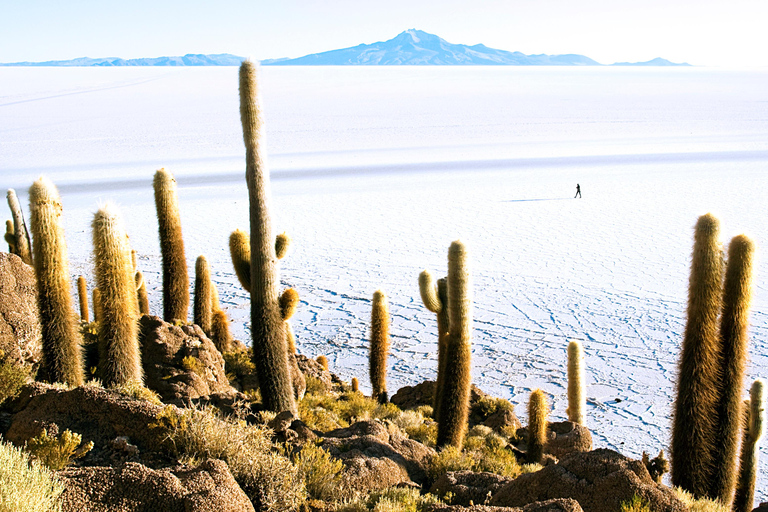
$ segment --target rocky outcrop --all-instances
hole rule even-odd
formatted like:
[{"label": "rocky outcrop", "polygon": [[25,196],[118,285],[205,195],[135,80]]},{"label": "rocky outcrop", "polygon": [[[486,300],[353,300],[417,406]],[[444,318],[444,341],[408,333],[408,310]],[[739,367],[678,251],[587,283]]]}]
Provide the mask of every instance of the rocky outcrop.
[{"label": "rocky outcrop", "polygon": [[480,505],[489,502],[492,495],[512,479],[495,474],[485,472],[459,471],[445,473],[433,484],[429,492],[443,498],[448,492],[452,494],[451,504],[468,506],[472,503]]},{"label": "rocky outcrop", "polygon": [[36,369],[41,357],[41,329],[37,304],[37,296],[36,279],[32,267],[22,262],[21,258],[13,254],[0,253],[0,361],[10,360],[18,364],[25,364]]},{"label": "rocky outcrop", "polygon": [[143,368],[147,387],[158,393],[165,402],[182,403],[192,399],[206,396],[216,393],[235,393],[226,376],[223,357],[212,342],[197,325],[178,326],[165,322],[158,317],[146,315],[140,319],[140,338]]},{"label": "rocky outcrop", "polygon": [[118,511],[145,512],[255,512],[252,504],[233,478],[226,464],[220,460],[208,459],[195,468],[181,468],[154,470],[141,464],[129,462],[115,467],[98,467],[66,468],[56,474],[65,487],[61,502],[63,512],[114,512]]},{"label": "rocky outcrop", "polygon": [[524,474],[504,485],[493,495],[490,504],[495,506],[522,507],[527,504],[548,499],[565,498],[574,498],[585,512],[614,512],[620,509],[621,504],[637,496],[649,504],[649,509],[655,512],[685,512],[686,508],[670,489],[653,481],[643,463],[623,456],[617,452],[606,449],[600,449],[589,452],[575,453],[567,456],[558,463],[550,465],[535,473]]},{"label": "rocky outcrop", "polygon": [[521,508],[514,508],[476,505],[469,506],[453,505],[434,505],[427,509],[430,512],[583,512],[578,502],[572,499],[555,499],[532,503]]},{"label": "rocky outcrop", "polygon": [[[403,410],[414,409],[420,406],[426,405],[433,406],[436,382],[432,381],[425,381],[414,386],[405,386],[397,391],[389,400]],[[473,384],[470,391],[470,408],[483,397],[489,396]]]},{"label": "rocky outcrop", "polygon": [[315,360],[300,354],[296,354],[295,358],[299,369],[304,376],[313,378],[321,384],[325,392],[329,392],[339,387],[342,383],[338,377],[322,367],[322,365]]},{"label": "rocky outcrop", "polygon": [[580,424],[567,421],[550,423],[549,422],[548,427],[549,438],[545,447],[545,452],[550,454],[560,459],[572,453],[579,452],[587,452],[592,450],[592,440],[590,431],[584,426]]}]

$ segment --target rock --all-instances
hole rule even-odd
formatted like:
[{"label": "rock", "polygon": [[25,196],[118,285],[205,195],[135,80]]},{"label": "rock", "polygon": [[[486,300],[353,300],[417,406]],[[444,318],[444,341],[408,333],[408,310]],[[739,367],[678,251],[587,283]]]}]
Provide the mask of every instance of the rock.
[{"label": "rock", "polygon": [[505,428],[514,429],[513,432],[522,427],[522,425],[520,421],[512,410],[506,409],[501,409],[486,418],[482,424],[492,429],[497,433],[502,433]]},{"label": "rock", "polygon": [[5,437],[18,446],[22,446],[28,440],[55,423],[60,433],[67,429],[82,435],[83,441],[93,441],[97,450],[111,447],[111,442],[121,436],[126,436],[142,451],[155,450],[158,441],[155,432],[147,426],[156,421],[156,415],[161,411],[162,407],[143,400],[134,399],[109,390],[87,386],[66,390],[51,385],[35,382],[23,387],[18,397],[5,407],[14,415]]},{"label": "rock", "polygon": [[154,316],[144,315],[140,321],[140,338],[143,368],[147,387],[157,392],[164,401],[180,404],[193,399],[217,393],[235,393],[226,376],[223,357],[212,342],[197,325],[176,326]]},{"label": "rock", "polygon": [[378,421],[360,421],[344,429],[339,429],[323,434],[323,442],[321,446],[333,456],[341,460],[345,467],[342,475],[349,497],[367,493],[371,491],[399,485],[423,484],[427,479],[426,466],[431,457],[435,455],[435,451],[416,441],[406,438],[397,428],[389,429]]},{"label": "rock", "polygon": [[585,426],[568,421],[548,423],[548,430],[555,433],[554,439],[550,437],[544,451],[560,459],[571,453],[578,452],[587,452],[592,450],[592,440],[590,431]]},{"label": "rock", "polygon": [[512,479],[487,472],[458,471],[445,473],[433,484],[429,492],[443,498],[448,492],[452,494],[451,504],[458,505],[483,504],[488,502],[493,494],[503,485]]},{"label": "rock", "polygon": [[427,509],[430,512],[583,512],[578,502],[572,499],[564,498],[566,499],[555,499],[537,502],[529,504],[521,508],[514,508],[476,505],[469,506],[451,505],[433,505]]},{"label": "rock", "polygon": [[312,377],[321,383],[325,392],[330,392],[334,387],[334,379],[335,375],[331,374],[328,370],[324,370],[322,366],[315,360],[300,354],[296,354],[295,359],[299,369],[305,377]]},{"label": "rock", "polygon": [[233,478],[226,464],[220,460],[208,459],[195,468],[181,468],[154,470],[138,463],[129,462],[115,467],[95,467],[67,468],[57,473],[65,488],[61,501],[63,512],[114,512],[118,511],[147,512],[161,511],[166,512],[255,512],[252,504]]},{"label": "rock", "polygon": [[654,483],[642,462],[629,459],[614,451],[606,449],[600,449],[589,452],[574,453],[563,458],[559,463],[550,465],[535,473],[524,474],[502,486],[492,497],[491,506],[521,507],[533,502],[556,498],[574,498],[585,512],[614,512],[620,509],[622,503],[630,500],[636,495],[649,503],[649,509],[655,512],[685,512],[686,508],[670,488]]},{"label": "rock", "polygon": [[[398,390],[389,400],[403,410],[414,409],[423,405],[433,405],[436,382],[432,381],[425,381],[415,386],[406,386]],[[473,383],[470,393],[470,407],[481,398],[488,395],[478,388]]]},{"label": "rock", "polygon": [[305,377],[298,364],[296,354],[288,354],[289,371],[294,392],[294,396],[297,401],[300,401],[305,395],[307,386]]},{"label": "rock", "polygon": [[37,301],[36,279],[33,268],[25,264],[16,254],[0,253],[0,361],[10,360],[18,364],[25,364],[36,370],[42,355],[41,346],[42,336]]}]

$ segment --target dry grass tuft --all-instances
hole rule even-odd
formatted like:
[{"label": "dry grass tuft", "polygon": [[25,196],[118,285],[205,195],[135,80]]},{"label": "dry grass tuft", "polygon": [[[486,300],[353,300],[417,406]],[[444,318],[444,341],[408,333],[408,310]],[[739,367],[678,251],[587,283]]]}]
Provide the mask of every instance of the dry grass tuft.
[{"label": "dry grass tuft", "polygon": [[307,443],[295,457],[293,461],[305,483],[310,498],[327,501],[336,501],[340,496],[340,490],[342,482],[341,475],[343,464],[340,459],[335,459],[318,445],[314,443]]},{"label": "dry grass tuft", "polygon": [[631,500],[623,502],[621,505],[620,512],[652,512],[648,502],[635,495]]},{"label": "dry grass tuft", "polygon": [[[0,404],[6,400],[14,398],[30,376],[29,368],[16,364],[10,360],[0,361]],[[2,355],[0,352],[0,359],[2,359]]]},{"label": "dry grass tuft", "polygon": [[58,498],[64,490],[64,486],[59,482],[51,471],[41,464],[31,459],[28,454],[10,444],[0,440],[0,512],[59,512]]},{"label": "dry grass tuft", "polygon": [[156,405],[164,405],[160,398],[155,392],[144,386],[141,382],[135,381],[129,381],[129,382],[121,385],[109,388],[123,395],[136,399],[148,401]]},{"label": "dry grass tuft", "polygon": [[402,413],[398,407],[391,403],[381,404],[374,400],[359,393],[347,391],[342,393],[307,394],[299,405],[299,417],[309,428],[325,432],[340,428],[345,428],[354,422],[373,419],[392,420]]},{"label": "dry grass tuft", "polygon": [[338,509],[339,512],[423,512],[431,505],[440,503],[439,499],[432,494],[421,495],[417,489],[407,488],[391,488],[380,491],[375,491],[365,498],[361,498]]},{"label": "dry grass tuft", "polygon": [[679,487],[674,487],[673,489],[676,495],[684,504],[687,508],[689,512],[730,512],[730,508],[722,504],[721,502],[704,498],[696,499],[693,495]]},{"label": "dry grass tuft", "polygon": [[50,433],[44,429],[39,435],[29,440],[26,447],[27,451],[32,455],[32,457],[52,470],[57,471],[62,469],[68,465],[75,459],[85,456],[93,447],[93,442],[82,443],[82,435],[66,430],[58,436],[56,431]]}]

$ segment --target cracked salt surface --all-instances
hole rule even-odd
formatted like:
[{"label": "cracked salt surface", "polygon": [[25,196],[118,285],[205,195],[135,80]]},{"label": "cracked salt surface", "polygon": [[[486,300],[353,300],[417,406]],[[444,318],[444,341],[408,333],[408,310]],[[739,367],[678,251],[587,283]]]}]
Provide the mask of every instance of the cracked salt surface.
[{"label": "cracked salt surface", "polygon": [[[295,242],[281,267],[283,285],[297,288],[302,302],[292,321],[300,351],[308,356],[327,355],[332,370],[348,380],[355,375],[366,389],[370,297],[379,287],[389,295],[392,341],[388,380],[390,392],[435,376],[436,318],[421,305],[416,276],[425,268],[444,276],[449,242],[460,237],[470,247],[474,287],[473,380],[482,390],[511,400],[524,422],[528,393],[539,386],[550,394],[556,420],[566,418],[566,342],[576,338],[584,343],[587,372],[587,419],[597,446],[613,448],[633,457],[667,448],[670,435],[670,411],[685,312],[692,229],[698,215],[711,210],[720,218],[724,241],[745,230],[762,248],[768,245],[768,93],[763,86],[768,73],[694,69],[408,69],[270,68],[263,71],[272,177],[274,233],[287,231]],[[93,277],[89,225],[99,201],[114,199],[120,206],[148,286],[153,313],[161,312],[160,258],[150,183],[154,169],[165,166],[177,175],[187,259],[191,273],[196,255],[205,253],[237,337],[248,341],[249,300],[230,268],[227,237],[234,228],[249,228],[234,69],[1,69],[0,74],[0,170],[4,185],[22,192],[42,172],[61,186],[72,274]],[[763,257],[758,263],[751,321],[748,379],[768,378],[768,264]],[[768,500],[768,451],[762,447],[757,500]],[[584,199],[572,199],[578,181]]]}]

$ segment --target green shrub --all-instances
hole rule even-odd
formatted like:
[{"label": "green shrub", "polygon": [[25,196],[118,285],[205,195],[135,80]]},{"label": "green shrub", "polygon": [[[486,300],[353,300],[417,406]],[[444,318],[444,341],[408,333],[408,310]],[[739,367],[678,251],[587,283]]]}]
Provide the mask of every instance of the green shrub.
[{"label": "green shrub", "polygon": [[432,494],[421,495],[417,489],[407,488],[398,488],[394,487],[379,491],[375,491],[365,498],[361,498],[338,509],[339,512],[423,512],[431,505],[440,503],[440,500]]},{"label": "green shrub", "polygon": [[[14,398],[30,376],[29,368],[19,365],[10,360],[0,361],[0,404],[6,400]],[[3,356],[0,353],[0,358]]]},{"label": "green shrub", "polygon": [[327,393],[327,389],[325,384],[319,378],[308,375],[305,376],[306,384],[306,394],[317,395],[322,395]]},{"label": "green shrub", "polygon": [[340,459],[335,459],[318,445],[310,442],[304,445],[293,461],[305,483],[308,494],[312,498],[327,501],[335,501],[339,496],[339,488],[342,483],[341,476],[343,465]]},{"label": "green shrub", "polygon": [[307,394],[299,405],[299,417],[309,428],[325,432],[339,428],[344,428],[357,421],[373,419],[393,419],[402,412],[392,403],[380,404],[374,400],[359,393],[347,391],[342,393],[328,393],[321,395]]},{"label": "green shrub", "polygon": [[39,435],[31,439],[27,443],[27,451],[37,460],[52,470],[56,471],[62,469],[68,465],[76,458],[82,457],[90,451],[94,447],[93,442],[82,443],[82,435],[66,430],[58,436],[55,428],[54,431],[50,435],[47,430],[43,430]]},{"label": "green shrub", "polygon": [[136,399],[148,401],[156,405],[163,405],[163,403],[159,397],[155,392],[144,386],[141,382],[134,381],[130,381],[122,385],[116,386],[111,389],[123,395]]},{"label": "green shrub", "polygon": [[236,350],[229,352],[224,352],[223,356],[225,363],[225,371],[230,382],[242,379],[245,375],[251,375],[255,373],[255,366],[251,360],[252,356],[252,352],[250,348],[245,350]]},{"label": "green shrub", "polygon": [[200,460],[211,457],[223,460],[227,463],[232,474],[251,500],[264,510],[276,511],[287,511],[297,509],[306,498],[306,489],[298,470],[286,457],[278,453],[271,441],[271,432],[267,427],[259,425],[249,425],[242,419],[235,417],[220,417],[214,408],[201,408],[179,409],[168,405],[157,417],[157,422],[149,427],[159,433],[163,445],[172,455],[190,460]]},{"label": "green shrub", "polygon": [[447,472],[466,470],[477,472],[490,472],[504,476],[514,478],[523,473],[534,472],[542,468],[538,465],[520,466],[512,451],[507,448],[508,441],[485,426],[476,426],[468,433],[461,452],[454,447],[446,448],[433,457],[428,466],[427,473],[430,478],[435,479]]},{"label": "green shrub", "polygon": [[196,373],[198,375],[203,376],[205,373],[205,368],[201,361],[197,358],[193,356],[185,356],[182,360],[182,365],[185,370]]},{"label": "green shrub", "polygon": [[635,495],[631,500],[623,502],[621,505],[620,512],[652,512],[648,503],[648,502]]},{"label": "green shrub", "polygon": [[58,498],[65,488],[50,470],[36,461],[30,459],[28,454],[10,444],[0,440],[0,512],[59,512]]}]

